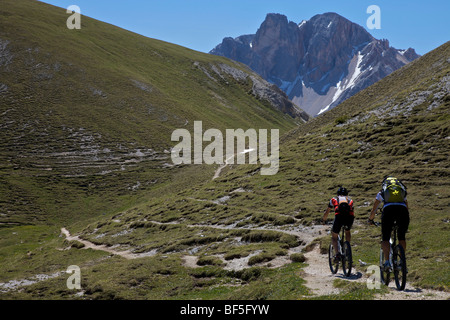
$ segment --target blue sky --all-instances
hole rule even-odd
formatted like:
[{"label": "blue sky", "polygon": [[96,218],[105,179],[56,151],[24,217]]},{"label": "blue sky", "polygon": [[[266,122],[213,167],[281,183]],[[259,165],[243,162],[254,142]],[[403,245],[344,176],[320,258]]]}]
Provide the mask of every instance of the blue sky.
[{"label": "blue sky", "polygon": [[[286,15],[289,20],[298,23],[320,13],[335,12],[364,27],[376,38],[386,38],[394,48],[401,49],[412,47],[420,54],[424,54],[444,43],[450,39],[450,0],[429,0],[425,1],[413,0],[369,0],[264,0],[70,0],[44,0],[43,2],[66,8],[70,5],[79,5],[82,14],[146,36],[181,45],[199,51],[208,52],[228,36],[235,37],[245,34],[255,33],[264,20],[267,13],[280,13]],[[368,5],[378,5],[381,10],[381,29],[367,29],[366,22],[370,15],[366,12]]]}]

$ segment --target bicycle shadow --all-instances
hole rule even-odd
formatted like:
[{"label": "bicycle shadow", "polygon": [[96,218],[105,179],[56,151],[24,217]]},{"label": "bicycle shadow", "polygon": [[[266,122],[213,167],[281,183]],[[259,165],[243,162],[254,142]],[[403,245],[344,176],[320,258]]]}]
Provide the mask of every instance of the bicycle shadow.
[{"label": "bicycle shadow", "polygon": [[346,280],[352,280],[352,281],[356,280],[361,279],[363,275],[362,273],[358,271],[359,272],[353,273],[348,277],[343,274],[336,274],[334,275],[337,279],[338,278]]},{"label": "bicycle shadow", "polygon": [[395,286],[395,284],[393,287],[389,286],[389,289],[393,291],[399,291],[407,293],[419,293],[423,292],[423,290],[419,288],[406,288],[403,290],[398,290]]}]

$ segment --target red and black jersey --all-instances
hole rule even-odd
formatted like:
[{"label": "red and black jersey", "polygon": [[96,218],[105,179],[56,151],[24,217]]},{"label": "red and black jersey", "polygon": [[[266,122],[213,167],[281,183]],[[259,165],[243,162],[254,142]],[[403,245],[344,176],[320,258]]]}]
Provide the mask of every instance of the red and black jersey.
[{"label": "red and black jersey", "polygon": [[348,203],[350,207],[350,215],[353,216],[354,216],[353,200],[350,197],[346,196],[338,196],[331,199],[328,206],[331,208],[334,208],[335,212],[335,216],[339,214],[339,204],[344,201]]}]

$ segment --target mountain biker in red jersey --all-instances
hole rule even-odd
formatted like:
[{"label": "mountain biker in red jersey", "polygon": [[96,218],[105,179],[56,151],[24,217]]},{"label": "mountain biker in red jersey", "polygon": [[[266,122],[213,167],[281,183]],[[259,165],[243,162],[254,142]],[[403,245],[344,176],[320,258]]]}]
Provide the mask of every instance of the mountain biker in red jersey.
[{"label": "mountain biker in red jersey", "polygon": [[350,230],[353,224],[354,218],[354,210],[353,201],[348,195],[348,190],[343,187],[339,187],[337,192],[337,196],[332,198],[330,201],[322,219],[325,224],[329,213],[333,208],[335,212],[335,216],[332,228],[332,243],[334,248],[334,252],[338,253],[334,260],[339,260],[340,258],[338,248],[338,235],[342,227],[345,227],[345,236],[347,241],[350,242],[351,238],[351,234]]}]

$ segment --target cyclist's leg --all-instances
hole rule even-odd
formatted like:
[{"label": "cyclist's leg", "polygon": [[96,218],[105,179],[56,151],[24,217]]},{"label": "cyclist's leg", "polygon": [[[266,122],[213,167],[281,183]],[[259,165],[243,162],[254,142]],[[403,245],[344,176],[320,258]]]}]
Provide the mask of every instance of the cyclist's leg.
[{"label": "cyclist's leg", "polygon": [[346,217],[345,226],[345,232],[346,242],[347,240],[350,244],[351,242],[351,231],[350,231],[354,221],[354,216],[349,215],[351,216]]},{"label": "cyclist's leg", "polygon": [[408,209],[406,207],[402,206],[398,206],[397,222],[398,226],[398,236],[399,244],[404,248],[402,249],[406,250],[406,233],[408,229],[410,220],[409,215]]},{"label": "cyclist's leg", "polygon": [[338,253],[338,235],[341,229],[342,225],[342,220],[340,216],[339,215],[335,215],[335,218],[333,224],[331,234],[332,232],[332,242],[334,249],[335,252]]},{"label": "cyclist's leg", "polygon": [[394,222],[392,208],[395,206],[388,206],[383,209],[381,221],[382,224],[381,229],[382,227],[382,239],[381,246],[383,251],[384,257],[386,261],[389,260],[390,247],[390,243],[389,242]]},{"label": "cyclist's leg", "polygon": [[332,243],[334,250],[334,252],[338,254],[339,253],[338,248],[338,233],[336,233],[332,232]]},{"label": "cyclist's leg", "polygon": [[345,232],[345,240],[349,242],[350,244],[351,242],[351,234],[350,229],[347,229],[346,227]]}]

